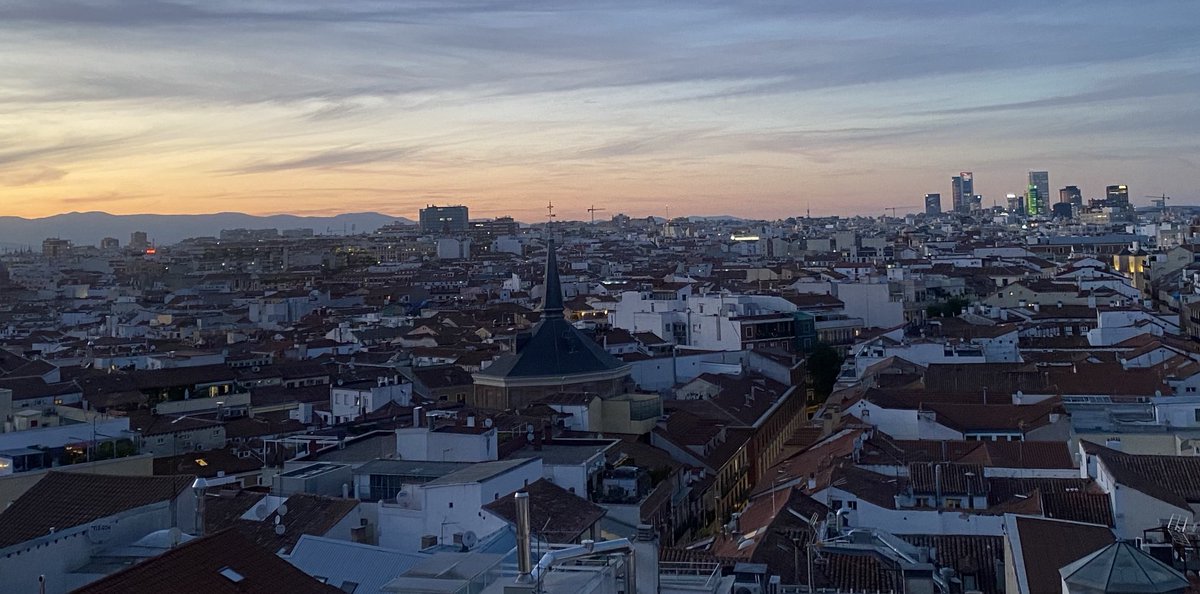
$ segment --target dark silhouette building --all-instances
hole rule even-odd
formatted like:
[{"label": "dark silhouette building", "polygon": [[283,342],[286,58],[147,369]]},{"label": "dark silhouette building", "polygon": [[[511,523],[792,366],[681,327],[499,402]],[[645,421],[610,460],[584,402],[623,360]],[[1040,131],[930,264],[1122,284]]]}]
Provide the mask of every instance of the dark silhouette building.
[{"label": "dark silhouette building", "polygon": [[419,221],[422,232],[434,234],[463,234],[469,229],[468,208],[464,206],[435,206],[431,205],[419,211]]},{"label": "dark silhouette building", "polygon": [[931,193],[925,195],[925,214],[929,216],[934,216],[938,215],[942,212],[941,207],[941,197],[939,193]]}]

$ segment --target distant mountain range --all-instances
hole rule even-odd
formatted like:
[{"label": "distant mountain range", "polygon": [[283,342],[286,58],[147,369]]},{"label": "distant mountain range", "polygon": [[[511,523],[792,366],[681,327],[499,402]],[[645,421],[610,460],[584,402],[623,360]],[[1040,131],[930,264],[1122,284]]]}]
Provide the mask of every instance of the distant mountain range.
[{"label": "distant mountain range", "polygon": [[0,247],[11,249],[30,247],[38,250],[44,238],[55,237],[66,239],[81,245],[97,245],[102,238],[109,237],[117,238],[124,246],[134,231],[145,231],[153,242],[163,245],[171,244],[190,237],[218,236],[221,230],[241,228],[252,229],[273,228],[280,229],[311,228],[318,234],[332,234],[372,232],[392,222],[413,223],[410,219],[373,212],[341,214],[327,217],[284,215],[261,216],[228,212],[200,215],[116,215],[100,212],[72,212],[43,218],[29,219],[10,216],[0,217]]}]

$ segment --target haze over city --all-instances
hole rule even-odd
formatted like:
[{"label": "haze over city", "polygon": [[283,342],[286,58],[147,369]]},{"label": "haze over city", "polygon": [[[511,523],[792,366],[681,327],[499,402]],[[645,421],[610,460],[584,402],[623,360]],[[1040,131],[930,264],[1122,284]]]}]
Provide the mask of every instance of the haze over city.
[{"label": "haze over city", "polygon": [[890,205],[918,205],[926,192],[949,193],[950,176],[972,170],[986,206],[1024,188],[1027,170],[1049,170],[1053,185],[1078,184],[1086,198],[1103,194],[1105,184],[1128,183],[1133,195],[1168,193],[1180,203],[1195,203],[1199,121],[1193,102],[1200,84],[1200,4],[1182,2],[969,3],[860,1],[831,3],[500,2],[132,1],[55,2],[15,0],[0,7],[0,214],[34,217],[87,209],[119,214],[225,212],[308,214],[373,211],[411,217],[425,204],[470,202],[473,215],[539,220],[548,199],[579,220],[590,203],[632,215],[719,214],[771,218],[802,214],[879,214]]}]

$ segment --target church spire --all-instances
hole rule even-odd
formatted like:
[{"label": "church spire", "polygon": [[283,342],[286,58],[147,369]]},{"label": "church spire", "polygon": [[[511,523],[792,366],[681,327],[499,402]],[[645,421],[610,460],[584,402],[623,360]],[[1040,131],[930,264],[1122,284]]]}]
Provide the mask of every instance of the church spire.
[{"label": "church spire", "polygon": [[556,247],[552,235],[547,242],[547,260],[544,285],[545,291],[542,308],[543,317],[563,317],[563,297],[556,255]]}]

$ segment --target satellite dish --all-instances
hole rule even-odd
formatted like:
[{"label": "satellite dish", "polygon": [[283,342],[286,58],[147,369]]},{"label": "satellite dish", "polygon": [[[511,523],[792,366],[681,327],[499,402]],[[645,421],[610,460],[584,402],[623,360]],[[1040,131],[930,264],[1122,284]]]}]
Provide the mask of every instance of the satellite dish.
[{"label": "satellite dish", "polygon": [[268,508],[266,503],[259,503],[254,509],[254,513],[258,520],[262,520],[266,518],[269,514]]},{"label": "satellite dish", "polygon": [[489,429],[493,427],[494,425],[494,421],[490,418],[486,418],[484,421],[484,426]]},{"label": "satellite dish", "polygon": [[288,508],[285,502],[284,504],[282,504],[278,507],[277,512],[279,516],[285,516],[288,512]]},{"label": "satellite dish", "polygon": [[281,524],[277,524],[274,529],[275,534],[278,536],[283,536],[286,530],[285,526]]},{"label": "satellite dish", "polygon": [[472,531],[468,531],[462,534],[462,543],[465,547],[469,548],[473,548],[478,542],[478,538],[476,534]]}]

